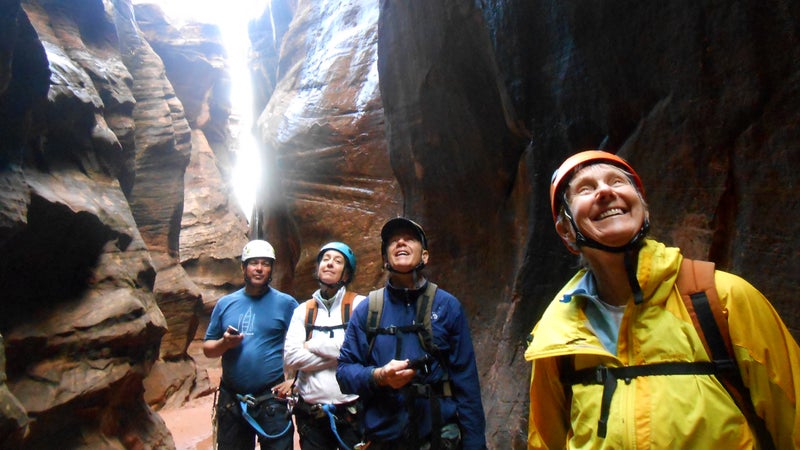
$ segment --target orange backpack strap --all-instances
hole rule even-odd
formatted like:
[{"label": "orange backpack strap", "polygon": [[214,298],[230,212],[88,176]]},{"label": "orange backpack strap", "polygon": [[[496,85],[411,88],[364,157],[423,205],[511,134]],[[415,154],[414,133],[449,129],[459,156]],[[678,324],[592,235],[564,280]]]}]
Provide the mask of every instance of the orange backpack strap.
[{"label": "orange backpack strap", "polygon": [[727,310],[722,307],[716,288],[714,263],[683,258],[676,284],[688,312],[692,319],[695,328],[714,366],[717,377],[747,419],[754,431],[762,449],[774,449],[774,443],[763,419],[757,415],[748,389],[744,384],[733,350],[727,318]]},{"label": "orange backpack strap", "polygon": [[712,361],[729,359],[733,357],[733,349],[730,339],[727,318],[727,310],[723,309],[717,293],[714,276],[715,272],[715,264],[711,262],[694,260],[684,258],[682,263],[676,284],[689,314],[708,354]]},{"label": "orange backpack strap", "polygon": [[305,323],[306,335],[306,341],[311,339],[314,328],[315,321],[318,309],[318,305],[315,299],[311,298],[305,302],[306,308],[306,319]]},{"label": "orange backpack strap", "polygon": [[348,324],[352,310],[352,306],[355,298],[357,294],[351,291],[346,291],[344,296],[342,300],[341,308],[342,320],[342,324],[346,326]]},{"label": "orange backpack strap", "polygon": [[[318,310],[318,306],[317,301],[313,298],[304,302],[306,306],[306,319],[305,323],[306,335],[306,340],[310,340],[315,329],[327,332],[331,332],[335,329],[345,329],[349,321],[354,300],[357,295],[356,292],[346,291],[341,303],[342,324],[335,326],[316,326],[315,322]],[[334,337],[332,333],[330,337]]]}]

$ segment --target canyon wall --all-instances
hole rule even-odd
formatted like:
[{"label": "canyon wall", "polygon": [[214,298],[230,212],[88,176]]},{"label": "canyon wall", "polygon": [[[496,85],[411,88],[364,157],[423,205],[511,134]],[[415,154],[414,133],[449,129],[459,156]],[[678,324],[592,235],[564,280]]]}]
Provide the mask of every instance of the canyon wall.
[{"label": "canyon wall", "polygon": [[0,370],[0,447],[39,448],[55,439],[70,448],[172,448],[175,444],[154,409],[176,406],[213,388],[191,354],[216,299],[242,284],[237,254],[249,237],[263,237],[275,244],[278,256],[274,285],[303,301],[314,290],[313,267],[318,247],[329,240],[344,240],[357,251],[359,270],[352,288],[364,293],[383,284],[378,231],[387,218],[405,214],[424,225],[430,241],[429,277],[459,298],[465,306],[477,350],[490,449],[525,448],[529,368],[522,358],[526,337],[554,293],[574,272],[576,262],[554,234],[547,195],[551,173],[569,153],[600,146],[625,156],[644,178],[655,237],[748,279],[770,299],[796,337],[800,335],[800,308],[794,299],[800,255],[793,188],[798,185],[798,31],[800,7],[789,1],[687,2],[481,0],[440,2],[275,0],[250,24],[256,129],[264,173],[250,225],[231,197],[231,163],[235,159],[226,57],[217,28],[195,23],[177,28],[154,6],[122,0],[0,0],[0,290],[2,297]]},{"label": "canyon wall", "polygon": [[0,448],[49,448],[57,441],[60,448],[174,448],[173,439],[154,409],[212,391],[205,370],[199,370],[187,352],[205,312],[219,296],[242,284],[238,258],[249,231],[246,219],[231,196],[228,181],[230,101],[224,50],[212,27],[174,30],[156,7],[134,6],[128,1],[5,1],[0,2],[2,33],[0,40],[0,218],[0,290],[3,294],[0,325],[4,346],[0,384]]}]

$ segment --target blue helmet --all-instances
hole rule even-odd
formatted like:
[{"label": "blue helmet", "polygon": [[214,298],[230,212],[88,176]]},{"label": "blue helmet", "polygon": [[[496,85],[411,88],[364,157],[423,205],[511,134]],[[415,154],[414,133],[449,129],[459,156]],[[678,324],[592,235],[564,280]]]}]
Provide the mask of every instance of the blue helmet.
[{"label": "blue helmet", "polygon": [[341,242],[331,242],[322,246],[319,251],[317,257],[317,264],[319,264],[324,253],[328,250],[334,250],[339,252],[345,257],[347,265],[351,274],[351,279],[355,275],[357,263],[355,254],[349,246]]}]

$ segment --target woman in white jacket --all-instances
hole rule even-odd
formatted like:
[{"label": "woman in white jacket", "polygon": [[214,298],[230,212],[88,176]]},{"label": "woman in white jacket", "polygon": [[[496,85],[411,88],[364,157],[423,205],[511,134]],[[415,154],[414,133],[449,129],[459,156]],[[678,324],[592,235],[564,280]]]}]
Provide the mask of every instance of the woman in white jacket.
[{"label": "woman in white jacket", "polygon": [[347,395],[342,393],[336,380],[336,365],[350,313],[365,297],[348,291],[346,287],[352,280],[356,270],[356,258],[349,246],[339,241],[323,245],[318,253],[316,277],[320,287],[309,300],[299,305],[294,312],[287,334],[284,350],[284,362],[287,370],[297,372],[295,389],[298,394],[298,402],[294,409],[301,448],[305,450],[351,448],[361,440],[358,426],[357,395]]}]

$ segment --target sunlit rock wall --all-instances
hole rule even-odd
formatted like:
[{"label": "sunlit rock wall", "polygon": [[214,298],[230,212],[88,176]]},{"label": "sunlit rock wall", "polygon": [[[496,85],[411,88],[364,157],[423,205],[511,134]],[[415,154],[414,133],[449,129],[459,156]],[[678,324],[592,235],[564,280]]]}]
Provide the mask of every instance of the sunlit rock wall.
[{"label": "sunlit rock wall", "polygon": [[[178,288],[179,295],[169,302],[159,303],[174,332],[162,341],[161,358],[147,381],[148,401],[156,405],[177,406],[194,396],[208,392],[213,386],[209,385],[205,369],[199,367],[195,378],[187,348],[193,338],[202,339],[211,310],[220,297],[240,287],[243,282],[238,256],[247,240],[248,223],[231,194],[230,176],[234,155],[230,152],[234,145],[230,131],[230,79],[221,35],[215,26],[193,23],[188,23],[176,28],[157,6],[141,3],[135,7],[136,21],[143,35],[163,62],[166,76],[184,110],[186,119],[191,129],[191,154],[183,178],[177,178],[184,184],[179,249],[180,264],[170,271],[175,277],[169,285]],[[202,303],[183,301],[192,294],[202,298]]]},{"label": "sunlit rock wall", "polygon": [[[4,349],[0,364],[0,448],[175,448],[171,435],[150,407],[182,402],[210,387],[185,352],[199,327],[205,297],[211,301],[242,283],[237,259],[248,229],[243,215],[231,200],[226,177],[229,171],[227,76],[217,35],[202,28],[182,39],[154,12],[145,8],[141,25],[129,1],[0,1],[0,252],[0,290],[3,294],[0,328]],[[180,70],[184,61],[194,61],[190,75]]]},{"label": "sunlit rock wall", "polygon": [[[276,78],[274,89],[258,120],[265,176],[259,200],[261,215],[257,226],[264,237],[275,245],[277,254],[276,286],[287,290],[301,300],[308,298],[317,286],[312,276],[319,248],[328,241],[343,241],[352,247],[358,258],[357,276],[351,287],[363,293],[382,282],[379,233],[384,220],[402,214],[401,193],[390,166],[386,145],[384,113],[378,86],[377,41],[378,4],[373,1],[308,1],[292,2],[274,1],[266,15],[293,11],[294,15],[280,42],[274,42],[264,36],[281,35],[262,28],[251,28],[251,35],[263,37],[256,41],[255,54],[260,56],[257,73]],[[282,23],[270,17],[262,17],[253,27],[274,23],[281,28]],[[274,57],[276,48],[281,49],[276,66]],[[259,79],[266,86],[270,79]]]},{"label": "sunlit rock wall", "polygon": [[[800,330],[796,268],[800,261],[795,191],[798,181],[798,7],[793,2],[611,2],[501,0],[420,2],[276,0],[251,26],[257,83],[254,101],[265,172],[254,233],[273,242],[279,254],[275,285],[303,300],[316,288],[311,273],[318,247],[328,240],[346,240],[359,254],[359,272],[353,287],[363,293],[382,284],[378,232],[385,219],[404,213],[418,219],[430,234],[430,277],[460,298],[467,309],[478,355],[491,449],[525,448],[529,368],[522,358],[525,337],[556,290],[571,276],[575,262],[553,234],[546,191],[552,170],[568,153],[600,145],[627,156],[644,178],[656,237],[744,276],[768,296],[796,336]],[[122,1],[0,0],[0,290],[3,294],[0,328],[6,353],[0,367],[0,448],[45,448],[54,441],[67,448],[172,448],[172,439],[150,407],[178,403],[206,388],[185,351],[215,299],[242,283],[237,258],[248,228],[228,193],[229,153],[224,58],[215,32],[200,25],[177,31],[154,9]]]},{"label": "sunlit rock wall", "polygon": [[[351,61],[377,57],[383,127],[368,134],[374,169],[392,187],[394,208],[385,208],[373,188],[360,206],[368,226],[353,238],[361,261],[379,264],[377,226],[398,211],[410,215],[424,224],[431,240],[430,276],[459,297],[466,306],[478,352],[490,448],[525,448],[529,368],[522,358],[525,337],[554,293],[573,274],[576,262],[554,234],[547,195],[551,173],[566,156],[579,150],[601,146],[625,155],[642,174],[650,203],[655,237],[683,248],[689,257],[713,259],[719,267],[742,275],[767,294],[796,336],[800,333],[800,309],[792,294],[799,287],[795,268],[800,260],[794,189],[798,182],[798,73],[798,6],[791,2],[607,2],[499,0],[480,2],[383,2],[346,2],[333,12],[328,1],[296,1],[295,15],[280,45],[280,58],[262,58],[261,73],[276,75],[263,92],[273,92],[262,112],[260,127],[265,154],[275,173],[261,200],[265,233],[286,241],[290,257],[299,262],[293,287],[304,297],[314,288],[308,275],[317,244],[331,237],[351,237],[349,206],[358,196],[341,196],[344,187],[363,186],[354,178],[323,179],[345,167],[367,172],[361,152],[361,140],[342,148],[341,108],[330,109],[332,99],[348,99],[373,84],[372,72],[356,72]],[[371,47],[352,35],[372,21],[377,23]],[[380,285],[379,275],[359,283],[361,291]]]}]

